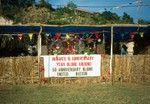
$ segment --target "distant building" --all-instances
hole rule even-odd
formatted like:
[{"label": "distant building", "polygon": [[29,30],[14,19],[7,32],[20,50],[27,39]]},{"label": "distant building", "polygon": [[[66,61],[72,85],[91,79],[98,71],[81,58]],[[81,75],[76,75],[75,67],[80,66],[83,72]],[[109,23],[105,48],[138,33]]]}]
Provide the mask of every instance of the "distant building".
[{"label": "distant building", "polygon": [[93,15],[94,13],[83,9],[77,8],[75,8],[75,12],[78,14],[84,14],[82,13],[89,15]]}]

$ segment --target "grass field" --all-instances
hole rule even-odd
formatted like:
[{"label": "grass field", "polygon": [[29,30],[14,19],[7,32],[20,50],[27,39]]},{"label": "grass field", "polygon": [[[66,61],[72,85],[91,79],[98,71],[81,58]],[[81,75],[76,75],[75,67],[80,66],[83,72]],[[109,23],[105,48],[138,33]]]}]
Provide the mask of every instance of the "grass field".
[{"label": "grass field", "polygon": [[78,85],[73,84],[71,85],[46,85],[42,86],[36,85],[19,85],[3,87],[3,89],[1,85],[0,96],[0,104],[150,104],[150,85],[136,85],[122,84],[124,85],[118,84],[114,84],[116,85],[112,86],[108,84],[102,84]]}]

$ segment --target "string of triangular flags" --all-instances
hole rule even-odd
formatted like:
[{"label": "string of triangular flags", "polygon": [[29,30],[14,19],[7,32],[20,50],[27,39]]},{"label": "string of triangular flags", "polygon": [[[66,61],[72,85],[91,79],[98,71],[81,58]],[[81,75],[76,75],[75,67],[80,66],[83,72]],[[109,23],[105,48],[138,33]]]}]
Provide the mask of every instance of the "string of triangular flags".
[{"label": "string of triangular flags", "polygon": [[[88,39],[86,38],[91,39],[95,40],[98,39],[98,41],[102,41],[99,39],[102,39],[105,35],[105,33],[111,33],[108,31],[105,32],[101,31],[102,32],[97,31],[95,32],[91,32],[75,33],[54,33],[56,34],[49,33],[45,33],[45,36],[47,36],[49,40],[50,39],[58,40],[61,39],[67,40],[71,39],[69,40],[73,39],[71,40],[77,39],[82,40],[86,40]],[[129,36],[130,39],[133,39],[136,35],[140,35],[141,38],[145,37],[144,36],[144,32],[123,32],[121,33],[115,33],[117,34],[121,34],[122,40],[125,36]],[[22,41],[24,36],[24,35],[28,35],[30,41],[32,41],[34,33],[19,33],[17,34],[11,34],[11,36],[15,36],[17,35],[19,41]],[[6,35],[6,36],[10,34],[4,34],[2,35]]]},{"label": "string of triangular flags", "polygon": [[[20,34],[17,34],[19,42],[20,41],[22,41],[25,34],[23,33],[19,33]],[[29,39],[31,42],[33,38],[33,33],[28,33]]]},{"label": "string of triangular flags", "polygon": [[119,9],[120,8],[136,5],[134,6],[139,6],[143,3],[142,0],[136,0],[136,1],[123,4],[121,4],[117,6],[110,8],[104,8],[105,11],[110,10]]},{"label": "string of triangular flags", "polygon": [[[93,31],[95,32],[91,32],[73,33],[42,33],[46,38],[44,40],[48,46],[49,54],[95,54],[97,52],[98,46],[98,45],[105,44],[107,38],[109,37],[110,40],[110,31]],[[119,41],[123,41],[127,36],[129,40],[133,41],[134,39],[137,35],[141,37],[142,39],[144,36],[144,32],[121,32],[119,33],[114,33],[114,37],[119,36]],[[25,35],[28,36],[29,41],[29,45],[34,39],[33,40],[33,35],[37,35],[33,33],[21,33],[17,34],[12,34],[18,37],[18,40],[23,42],[23,39],[26,38]]]}]

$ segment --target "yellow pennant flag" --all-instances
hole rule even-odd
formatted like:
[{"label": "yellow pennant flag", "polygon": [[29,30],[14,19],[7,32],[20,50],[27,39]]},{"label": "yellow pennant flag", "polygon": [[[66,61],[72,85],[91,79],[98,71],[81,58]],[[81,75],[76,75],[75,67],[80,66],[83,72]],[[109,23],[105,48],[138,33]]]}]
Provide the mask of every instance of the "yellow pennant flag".
[{"label": "yellow pennant flag", "polygon": [[34,33],[29,33],[29,37],[31,41],[32,40],[33,34]]},{"label": "yellow pennant flag", "polygon": [[71,34],[66,34],[66,38],[67,40],[71,38],[70,35]]},{"label": "yellow pennant flag", "polygon": [[141,39],[142,38],[144,37],[144,32],[140,32]]}]

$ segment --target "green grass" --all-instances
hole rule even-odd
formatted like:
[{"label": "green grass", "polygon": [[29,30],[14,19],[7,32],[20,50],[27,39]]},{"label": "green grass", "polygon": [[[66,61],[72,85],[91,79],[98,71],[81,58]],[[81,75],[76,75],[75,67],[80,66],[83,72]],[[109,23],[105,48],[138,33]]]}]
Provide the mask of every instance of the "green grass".
[{"label": "green grass", "polygon": [[47,85],[43,86],[35,85],[20,85],[10,86],[6,88],[1,89],[0,92],[0,104],[150,104],[150,85],[135,85],[123,84],[125,85],[116,84],[113,86],[112,86],[108,84],[101,84],[79,85],[75,85],[71,84],[73,85]]}]

